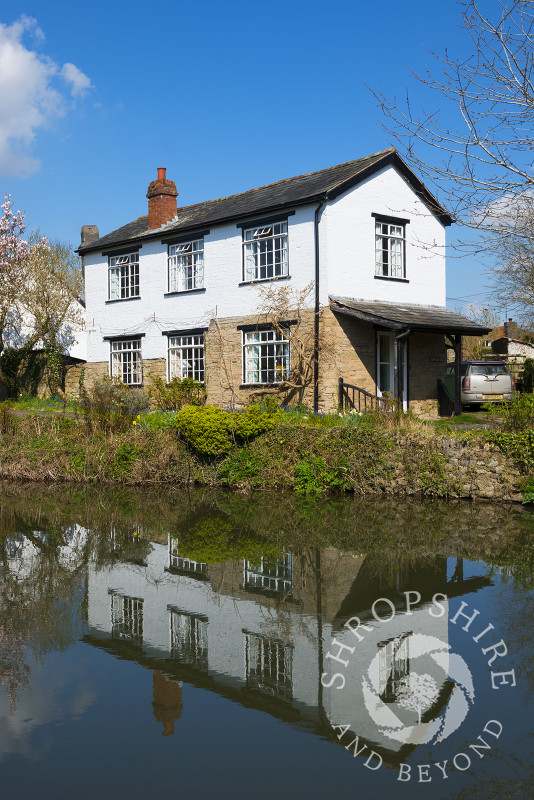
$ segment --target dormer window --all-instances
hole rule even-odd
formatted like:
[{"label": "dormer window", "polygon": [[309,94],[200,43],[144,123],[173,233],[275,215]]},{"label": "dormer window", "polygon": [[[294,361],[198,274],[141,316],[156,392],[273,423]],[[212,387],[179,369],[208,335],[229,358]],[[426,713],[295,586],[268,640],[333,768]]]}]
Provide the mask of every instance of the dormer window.
[{"label": "dormer window", "polygon": [[281,221],[271,224],[248,228],[243,230],[244,265],[244,281],[256,281],[288,276],[289,272],[288,257],[288,228],[287,221]]}]

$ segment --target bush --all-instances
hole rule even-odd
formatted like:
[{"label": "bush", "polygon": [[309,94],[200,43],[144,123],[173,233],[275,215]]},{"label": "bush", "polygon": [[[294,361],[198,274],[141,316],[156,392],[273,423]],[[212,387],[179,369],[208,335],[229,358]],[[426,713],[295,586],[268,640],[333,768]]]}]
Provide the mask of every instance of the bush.
[{"label": "bush", "polygon": [[109,378],[103,378],[96,381],[91,390],[80,387],[80,396],[79,409],[91,425],[108,430],[123,430],[130,426],[134,415],[139,411],[147,408],[150,404],[150,398],[144,390],[133,388]]},{"label": "bush", "polygon": [[154,401],[156,408],[166,411],[177,411],[187,405],[201,405],[205,403],[206,397],[206,392],[203,384],[190,378],[185,378],[181,379],[177,377],[173,378],[169,383],[165,383],[161,378],[152,378],[153,383],[148,390],[150,396]]},{"label": "bush", "polygon": [[296,465],[294,485],[296,494],[305,495],[321,493],[329,491],[345,491],[351,488],[350,482],[347,477],[348,473],[346,458],[342,456],[337,466],[329,467],[321,457],[312,457],[307,461],[303,461]]},{"label": "bush", "polygon": [[503,431],[518,432],[525,431],[534,428],[534,394],[530,393],[518,394],[509,404],[500,408],[500,414],[503,424]]},{"label": "bush", "polygon": [[263,410],[259,405],[254,404],[242,411],[224,411],[212,406],[186,406],[179,411],[176,416],[176,425],[178,429],[191,446],[203,455],[218,456],[230,451],[237,441],[247,441],[262,433],[274,427],[276,420],[276,415]]},{"label": "bush", "polygon": [[221,455],[230,449],[230,443],[228,421],[228,414],[220,409],[210,406],[186,406],[179,411],[176,417],[176,426],[180,432],[191,446],[202,454],[215,456]]}]

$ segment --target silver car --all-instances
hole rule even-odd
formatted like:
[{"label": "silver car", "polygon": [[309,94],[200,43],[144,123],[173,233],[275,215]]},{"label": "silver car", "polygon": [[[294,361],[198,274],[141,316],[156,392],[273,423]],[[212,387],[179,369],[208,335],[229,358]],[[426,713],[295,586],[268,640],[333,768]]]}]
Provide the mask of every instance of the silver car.
[{"label": "silver car", "polygon": [[[515,389],[515,381],[504,361],[467,361],[461,363],[461,404],[466,405],[478,405],[489,402],[499,402],[511,400]],[[446,367],[445,376],[445,384],[449,392],[454,396],[454,384],[455,364]]]}]

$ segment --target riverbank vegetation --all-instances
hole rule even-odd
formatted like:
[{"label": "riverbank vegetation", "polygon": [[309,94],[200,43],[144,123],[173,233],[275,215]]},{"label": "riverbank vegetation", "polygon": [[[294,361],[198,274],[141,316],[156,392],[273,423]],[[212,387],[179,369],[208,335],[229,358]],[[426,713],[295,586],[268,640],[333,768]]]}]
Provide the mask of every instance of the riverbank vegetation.
[{"label": "riverbank vegetation", "polygon": [[[162,408],[149,407],[149,399],[144,393],[105,382],[90,394],[82,391],[79,401],[68,403],[22,398],[16,403],[0,403],[0,478],[101,483],[227,486],[238,490],[285,489],[303,496],[333,492],[352,492],[358,495],[384,493],[444,497],[491,496],[518,500],[518,492],[524,488],[528,500],[534,493],[534,398],[526,396],[488,415],[491,425],[480,430],[455,431],[453,425],[433,424],[396,409],[312,414],[307,408],[279,408],[272,399],[237,408],[221,409],[204,405],[196,387],[175,387],[175,409],[169,409],[168,397],[163,397]],[[509,477],[499,461],[493,480],[503,485],[503,492],[478,486],[486,464],[481,461],[464,467],[458,462],[474,448],[504,453],[517,473]],[[462,452],[451,455],[451,440]]]}]

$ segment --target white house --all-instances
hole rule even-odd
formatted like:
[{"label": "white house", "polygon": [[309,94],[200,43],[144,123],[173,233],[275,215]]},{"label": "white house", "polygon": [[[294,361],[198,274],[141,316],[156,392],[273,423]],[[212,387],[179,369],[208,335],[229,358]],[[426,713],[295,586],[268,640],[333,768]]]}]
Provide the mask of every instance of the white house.
[{"label": "white house", "polygon": [[[80,249],[85,271],[87,336],[86,383],[108,374],[137,387],[154,377],[189,377],[205,382],[209,402],[224,405],[295,379],[298,353],[308,352],[310,367],[300,399],[324,410],[338,406],[340,379],[376,397],[388,392],[402,397],[405,406],[437,397],[437,379],[443,374],[446,342],[455,347],[458,360],[461,335],[483,329],[445,308],[445,229],[453,221],[392,148],[364,158],[227,197],[178,208],[176,187],[162,167],[147,191],[149,213],[102,237],[96,226],[83,226]],[[280,315],[266,313],[265,287],[297,294],[310,286],[309,300]]]}]

